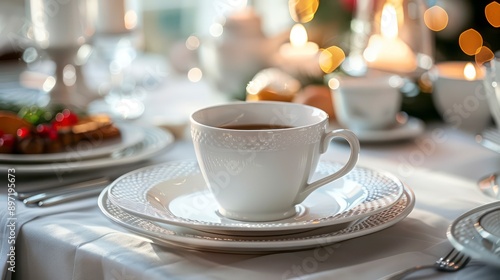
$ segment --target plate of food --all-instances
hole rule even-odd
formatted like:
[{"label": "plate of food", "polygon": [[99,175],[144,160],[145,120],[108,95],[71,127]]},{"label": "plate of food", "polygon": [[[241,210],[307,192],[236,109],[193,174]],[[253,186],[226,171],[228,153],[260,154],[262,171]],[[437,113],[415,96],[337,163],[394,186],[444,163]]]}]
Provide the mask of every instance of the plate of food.
[{"label": "plate of food", "polygon": [[172,133],[166,130],[152,126],[142,126],[131,124],[125,124],[125,126],[129,126],[131,130],[144,134],[144,140],[132,146],[116,151],[111,154],[106,156],[78,161],[42,162],[37,162],[25,163],[21,162],[5,163],[0,162],[0,170],[5,170],[9,168],[15,169],[17,174],[34,175],[55,175],[59,177],[69,175],[75,172],[98,170],[105,168],[123,166],[149,160],[156,156],[160,155],[174,144],[175,139]]},{"label": "plate of food", "polygon": [[109,116],[101,114],[90,115],[84,114],[78,114],[68,109],[64,109],[53,112],[45,111],[39,108],[31,108],[26,112],[21,112],[0,111],[0,162],[9,163],[37,163],[78,161],[107,156],[115,152],[135,145],[144,140],[144,132],[125,124],[115,124]]}]

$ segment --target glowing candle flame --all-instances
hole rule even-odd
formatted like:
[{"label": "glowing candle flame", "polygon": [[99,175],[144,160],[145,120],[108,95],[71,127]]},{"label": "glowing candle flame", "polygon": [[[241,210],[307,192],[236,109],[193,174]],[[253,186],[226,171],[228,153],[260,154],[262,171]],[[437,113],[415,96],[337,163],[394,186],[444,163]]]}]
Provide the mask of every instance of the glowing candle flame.
[{"label": "glowing candle flame", "polygon": [[387,71],[394,72],[410,73],[416,70],[418,66],[415,54],[408,44],[405,43],[399,36],[399,28],[404,22],[404,13],[402,8],[398,4],[400,0],[387,0],[383,7],[380,17],[380,34],[373,34],[369,40],[366,48],[363,53],[363,57],[367,63],[368,67],[375,68]]},{"label": "glowing candle flame", "polygon": [[290,43],[283,44],[280,48],[280,54],[287,59],[289,59],[292,57],[309,60],[314,59],[318,52],[318,45],[313,42],[309,42],[307,32],[304,26],[300,24],[295,24],[292,28],[290,32]]},{"label": "glowing candle flame", "polygon": [[130,10],[126,12],[124,16],[124,24],[126,29],[130,30],[134,29],[137,25],[138,21],[137,13],[135,11],[131,10]]},{"label": "glowing candle flame", "polygon": [[475,67],[471,64],[473,63],[467,63],[465,67],[464,68],[464,75],[465,79],[470,81],[475,79],[476,77],[476,72]]},{"label": "glowing candle flame", "polygon": [[380,32],[383,37],[390,38],[396,38],[398,35],[398,17],[396,9],[393,4],[387,3],[386,3],[383,8],[381,16],[381,24],[380,28],[381,28]]},{"label": "glowing candle flame", "polygon": [[305,46],[308,40],[308,37],[307,32],[305,28],[302,24],[295,24],[292,28],[290,34],[290,44],[295,47],[301,47]]}]

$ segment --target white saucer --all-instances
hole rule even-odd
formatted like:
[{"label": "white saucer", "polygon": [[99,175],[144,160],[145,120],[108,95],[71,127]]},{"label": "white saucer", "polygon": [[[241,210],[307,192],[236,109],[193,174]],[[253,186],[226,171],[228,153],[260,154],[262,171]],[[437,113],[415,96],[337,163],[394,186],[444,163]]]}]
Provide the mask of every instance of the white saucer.
[{"label": "white saucer", "polygon": [[145,135],[143,131],[132,125],[123,123],[123,124],[117,125],[121,133],[121,137],[118,139],[111,139],[104,141],[96,139],[96,141],[84,141],[73,147],[67,147],[64,152],[44,154],[0,154],[0,162],[13,163],[11,162],[28,163],[51,162],[74,161],[78,161],[86,159],[107,156],[116,151],[130,147],[144,140]]},{"label": "white saucer", "polygon": [[413,192],[406,186],[403,196],[391,207],[379,213],[369,216],[352,226],[336,231],[327,226],[296,234],[260,237],[250,236],[230,236],[204,232],[193,229],[171,225],[160,226],[149,220],[129,214],[112,203],[108,198],[108,188],[101,193],[98,202],[99,206],[104,215],[116,223],[141,236],[149,239],[156,244],[169,247],[176,246],[189,249],[213,251],[218,252],[252,254],[304,249],[322,246],[370,234],[382,230],[395,224],[403,219],[412,211],[415,201]]},{"label": "white saucer", "polygon": [[[355,133],[358,138],[360,142],[385,142],[405,140],[411,139],[416,137],[422,134],[425,129],[425,125],[423,121],[417,118],[410,116],[404,124],[398,124],[391,128],[380,130],[362,130],[350,129]],[[333,127],[338,128],[334,125]]]},{"label": "white saucer", "polygon": [[500,267],[500,246],[496,245],[488,239],[482,237],[480,233],[476,229],[476,225],[481,217],[492,210],[500,208],[500,202],[494,202],[476,208],[465,213],[456,219],[450,226],[447,232],[447,237],[456,249],[461,251],[474,259],[481,261]]},{"label": "white saucer", "polygon": [[66,161],[51,163],[20,163],[0,164],[0,169],[15,168],[17,172],[24,174],[47,174],[52,173],[61,176],[64,174],[71,174],[71,172],[94,170],[102,168],[119,166],[134,163],[148,159],[154,156],[174,143],[174,136],[169,132],[159,128],[153,127],[149,127],[133,126],[133,129],[139,133],[144,133],[144,140],[132,146],[115,151],[108,156],[78,161]]},{"label": "white saucer", "polygon": [[[281,220],[268,222],[247,222],[232,220],[219,215],[217,209],[217,204],[207,188],[196,161],[184,161],[172,162],[151,166],[134,171],[122,176],[110,185],[109,191],[109,198],[115,205],[132,214],[153,221],[182,226],[204,231],[236,235],[272,235],[308,230],[319,227],[330,226],[346,227],[358,220],[382,211],[394,205],[402,195],[404,187],[400,180],[390,174],[360,167],[356,167],[346,176],[315,191],[304,202],[297,206],[297,214],[293,217]],[[321,161],[315,174],[318,178],[323,177],[339,169],[341,165],[335,162]]]}]

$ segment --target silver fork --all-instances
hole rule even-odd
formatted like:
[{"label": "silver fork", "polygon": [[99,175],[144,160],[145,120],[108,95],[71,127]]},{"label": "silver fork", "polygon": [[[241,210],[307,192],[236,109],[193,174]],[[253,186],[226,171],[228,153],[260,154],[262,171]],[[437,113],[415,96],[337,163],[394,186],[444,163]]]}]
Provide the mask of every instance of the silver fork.
[{"label": "silver fork", "polygon": [[437,260],[434,264],[428,265],[421,265],[413,267],[400,271],[385,278],[382,279],[387,280],[395,280],[402,279],[406,276],[416,271],[424,269],[433,268],[437,269],[438,271],[449,272],[454,272],[459,270],[466,266],[469,261],[470,261],[470,257],[469,257],[458,251],[453,248],[447,255]]}]

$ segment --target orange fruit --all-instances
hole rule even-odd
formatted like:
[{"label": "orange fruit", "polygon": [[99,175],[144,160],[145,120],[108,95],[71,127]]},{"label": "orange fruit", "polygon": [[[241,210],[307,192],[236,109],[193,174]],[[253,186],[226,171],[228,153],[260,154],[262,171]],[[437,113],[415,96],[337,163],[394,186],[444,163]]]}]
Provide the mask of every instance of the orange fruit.
[{"label": "orange fruit", "polygon": [[30,130],[32,128],[32,124],[22,118],[11,112],[5,111],[0,111],[0,129],[3,133],[8,134],[16,135],[17,130],[22,127],[26,127]]}]

